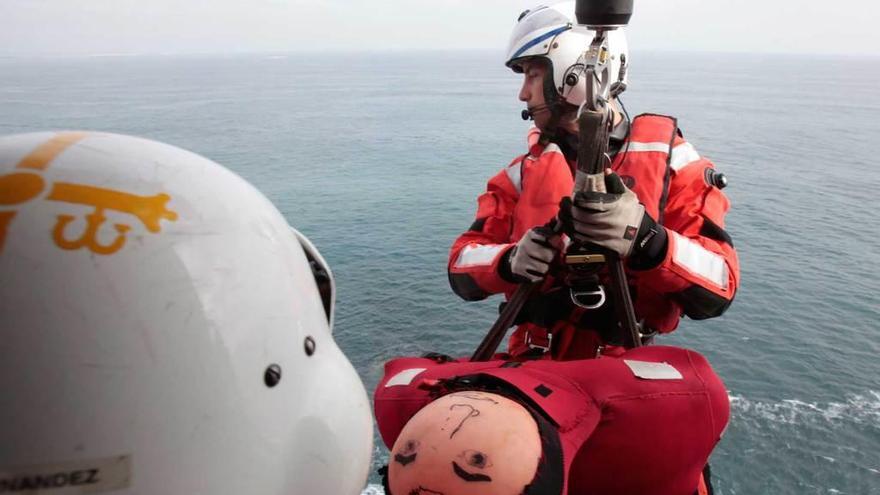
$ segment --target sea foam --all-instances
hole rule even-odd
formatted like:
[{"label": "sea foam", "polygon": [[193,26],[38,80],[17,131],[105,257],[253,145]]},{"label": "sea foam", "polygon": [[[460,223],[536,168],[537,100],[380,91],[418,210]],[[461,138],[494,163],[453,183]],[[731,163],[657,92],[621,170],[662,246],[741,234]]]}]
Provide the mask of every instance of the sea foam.
[{"label": "sea foam", "polygon": [[834,422],[852,422],[858,424],[880,424],[880,392],[870,390],[863,394],[848,394],[843,402],[812,402],[796,399],[786,399],[779,401],[767,401],[755,400],[735,395],[730,396],[731,406],[735,415],[755,416],[775,423],[794,424],[803,424],[817,421]]}]

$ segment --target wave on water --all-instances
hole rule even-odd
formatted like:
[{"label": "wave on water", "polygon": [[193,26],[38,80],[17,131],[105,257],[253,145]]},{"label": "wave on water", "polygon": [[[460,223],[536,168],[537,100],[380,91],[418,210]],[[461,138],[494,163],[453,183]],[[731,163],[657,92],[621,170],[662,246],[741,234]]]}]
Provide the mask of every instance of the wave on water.
[{"label": "wave on water", "polygon": [[384,495],[384,490],[381,485],[369,484],[362,493],[362,495]]},{"label": "wave on water", "polygon": [[756,416],[769,422],[787,424],[801,424],[818,421],[835,422],[845,421],[860,424],[880,424],[880,392],[871,390],[864,394],[849,394],[844,402],[808,402],[796,399],[788,399],[776,402],[752,400],[741,396],[730,395],[731,408],[737,413]]}]

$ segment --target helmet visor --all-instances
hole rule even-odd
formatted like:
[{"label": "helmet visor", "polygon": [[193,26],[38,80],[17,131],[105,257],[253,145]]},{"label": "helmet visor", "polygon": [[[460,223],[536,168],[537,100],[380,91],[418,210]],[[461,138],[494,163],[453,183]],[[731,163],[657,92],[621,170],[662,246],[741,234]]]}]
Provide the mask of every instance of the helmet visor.
[{"label": "helmet visor", "polygon": [[314,245],[301,233],[295,229],[292,229],[296,237],[303,249],[309,263],[327,318],[330,329],[332,331],[334,321],[336,290],[334,277],[329,267]]}]

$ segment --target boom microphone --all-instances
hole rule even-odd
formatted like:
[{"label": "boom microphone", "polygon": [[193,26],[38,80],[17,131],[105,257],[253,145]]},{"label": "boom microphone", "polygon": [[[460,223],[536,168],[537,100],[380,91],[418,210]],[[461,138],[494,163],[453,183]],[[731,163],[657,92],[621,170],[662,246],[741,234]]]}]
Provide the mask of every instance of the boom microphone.
[{"label": "boom microphone", "polygon": [[521,116],[523,120],[533,120],[535,115],[541,112],[550,110],[554,105],[550,104],[542,104],[529,109],[525,109],[521,111]]}]

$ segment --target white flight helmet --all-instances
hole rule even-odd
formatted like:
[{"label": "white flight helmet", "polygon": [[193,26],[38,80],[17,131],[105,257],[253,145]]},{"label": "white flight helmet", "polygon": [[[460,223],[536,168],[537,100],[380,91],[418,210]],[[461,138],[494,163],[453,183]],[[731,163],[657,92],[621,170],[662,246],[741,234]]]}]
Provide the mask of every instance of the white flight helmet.
[{"label": "white flight helmet", "polygon": [[332,279],[322,257],[302,235],[291,229],[273,205],[250,184],[212,161],[166,144],[113,134],[62,132],[0,137],[0,411],[0,493],[251,494],[360,494],[365,484],[372,450],[372,425],[369,401],[360,379],[331,336]]},{"label": "white flight helmet", "polygon": [[[521,72],[520,61],[534,57],[546,59],[551,64],[552,86],[555,92],[554,96],[579,108],[586,100],[586,84],[582,73],[584,69],[584,55],[594,36],[595,32],[577,24],[575,13],[575,1],[567,1],[547,6],[543,5],[522,12],[508,42],[506,65],[517,72]],[[623,28],[607,31],[609,56],[607,60],[611,97],[618,96],[627,86],[628,46]]]}]

